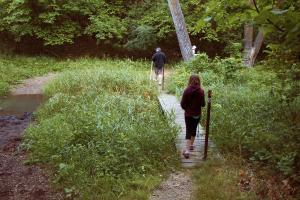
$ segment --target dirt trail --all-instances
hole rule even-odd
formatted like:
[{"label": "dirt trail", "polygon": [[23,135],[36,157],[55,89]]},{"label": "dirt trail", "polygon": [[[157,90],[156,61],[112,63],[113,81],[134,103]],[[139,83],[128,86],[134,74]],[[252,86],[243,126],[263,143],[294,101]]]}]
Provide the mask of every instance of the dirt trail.
[{"label": "dirt trail", "polygon": [[35,94],[42,94],[42,88],[51,80],[56,76],[56,74],[50,73],[50,74],[43,76],[35,77],[30,79],[24,80],[25,81],[21,84],[14,87],[11,92],[12,95],[16,95]]},{"label": "dirt trail", "polygon": [[[62,194],[53,191],[49,185],[49,177],[44,173],[45,171],[42,167],[34,165],[25,165],[24,163],[27,157],[26,153],[20,147],[20,145],[24,131],[28,126],[31,120],[31,116],[28,112],[21,116],[0,116],[0,200],[30,200],[41,199],[54,200],[63,198]],[[54,74],[50,74],[45,76],[26,80],[23,84],[16,86],[11,93],[13,95],[22,95],[41,94],[43,86],[54,77]]]},{"label": "dirt trail", "polygon": [[192,183],[190,175],[191,174],[187,171],[183,172],[180,172],[172,173],[167,180],[164,181],[160,186],[160,187],[155,190],[152,195],[150,199],[151,200],[189,200],[193,197],[191,196],[192,192]]}]

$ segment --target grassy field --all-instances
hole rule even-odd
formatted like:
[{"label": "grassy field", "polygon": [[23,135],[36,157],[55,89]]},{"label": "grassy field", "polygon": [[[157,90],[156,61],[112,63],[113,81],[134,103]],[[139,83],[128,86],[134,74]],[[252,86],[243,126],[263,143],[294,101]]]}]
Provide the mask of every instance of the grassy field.
[{"label": "grassy field", "polygon": [[7,95],[10,87],[19,83],[23,80],[32,77],[46,74],[50,72],[60,72],[73,69],[86,69],[95,67],[100,66],[107,66],[111,68],[126,67],[130,66],[139,69],[144,69],[149,66],[149,63],[142,61],[135,62],[128,60],[104,60],[89,58],[72,59],[58,60],[53,58],[45,57],[33,57],[11,56],[0,56],[0,96]]}]

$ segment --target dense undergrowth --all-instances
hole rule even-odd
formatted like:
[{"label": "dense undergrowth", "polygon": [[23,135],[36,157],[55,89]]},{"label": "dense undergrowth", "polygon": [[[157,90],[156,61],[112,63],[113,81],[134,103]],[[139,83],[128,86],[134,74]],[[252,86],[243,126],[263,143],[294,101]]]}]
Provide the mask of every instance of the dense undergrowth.
[{"label": "dense undergrowth", "polygon": [[119,63],[119,67],[114,66],[114,62],[107,63],[106,67],[99,67],[94,69],[69,71],[65,72],[45,88],[45,95],[50,98],[37,113],[37,124],[30,127],[27,131],[25,145],[31,153],[30,161],[49,165],[53,171],[53,180],[59,187],[63,188],[68,197],[78,199],[148,199],[149,193],[161,180],[164,173],[177,166],[178,162],[174,144],[177,130],[160,112],[156,98],[157,92],[155,86],[150,84],[144,72],[134,67],[139,64],[128,62]]},{"label": "dense undergrowth", "polygon": [[58,60],[53,58],[45,57],[27,57],[7,55],[0,56],[0,97],[8,94],[10,87],[19,83],[23,80],[32,77],[46,74],[50,72],[59,72],[71,69],[84,69],[91,68],[99,66],[107,66],[111,68],[117,68],[122,66],[126,67],[129,65],[137,69],[141,69],[148,65],[141,61],[137,62],[133,62],[129,60],[104,60],[89,58],[72,59]]},{"label": "dense undergrowth", "polygon": [[[189,63],[181,64],[175,71],[174,75],[170,78],[168,86],[169,92],[176,93],[179,97],[187,83],[188,78],[191,73],[199,73],[201,77],[204,90],[213,89],[213,98],[211,128],[211,135],[214,142],[222,152],[236,155],[253,163],[257,166],[273,171],[273,175],[281,176],[289,179],[292,185],[298,185],[300,180],[300,137],[299,133],[300,129],[300,98],[298,89],[300,85],[299,82],[299,71],[295,65],[291,67],[292,73],[294,79],[288,79],[287,76],[283,80],[279,69],[277,72],[275,67],[266,64],[252,68],[243,68],[240,59],[231,58],[210,60],[206,55],[200,55]],[[289,66],[284,66],[286,70]]]}]

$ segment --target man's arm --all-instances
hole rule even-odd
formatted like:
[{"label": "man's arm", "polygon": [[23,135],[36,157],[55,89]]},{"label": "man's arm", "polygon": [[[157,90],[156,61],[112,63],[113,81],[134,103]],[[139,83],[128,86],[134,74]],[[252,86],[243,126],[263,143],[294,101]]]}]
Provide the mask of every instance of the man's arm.
[{"label": "man's arm", "polygon": [[163,56],[164,63],[166,63],[167,59],[166,60],[166,55],[164,53]]},{"label": "man's arm", "polygon": [[155,53],[152,57],[152,61],[155,62],[155,59],[156,55]]}]

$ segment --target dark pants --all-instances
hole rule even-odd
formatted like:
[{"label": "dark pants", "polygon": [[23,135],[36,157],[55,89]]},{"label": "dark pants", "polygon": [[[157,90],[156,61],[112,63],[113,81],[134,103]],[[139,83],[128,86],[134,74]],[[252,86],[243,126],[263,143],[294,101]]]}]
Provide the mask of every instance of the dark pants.
[{"label": "dark pants", "polygon": [[200,115],[198,118],[190,116],[186,116],[185,118],[186,130],[186,139],[191,139],[192,135],[194,137],[196,136],[196,132],[198,124],[200,120]]}]

